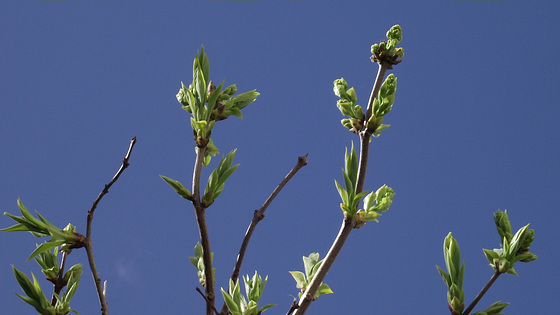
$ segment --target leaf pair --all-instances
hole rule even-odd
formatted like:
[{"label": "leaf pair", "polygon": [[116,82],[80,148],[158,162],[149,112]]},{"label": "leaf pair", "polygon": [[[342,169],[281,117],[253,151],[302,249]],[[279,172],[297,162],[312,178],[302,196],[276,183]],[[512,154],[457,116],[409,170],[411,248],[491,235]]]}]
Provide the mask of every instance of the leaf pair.
[{"label": "leaf pair", "polygon": [[[346,218],[356,217],[356,224],[355,228],[361,228],[366,222],[373,221],[378,222],[377,218],[381,216],[381,212],[387,211],[390,207],[395,194],[392,188],[384,185],[375,192],[368,193],[366,191],[356,194],[356,189],[359,166],[358,156],[353,143],[350,152],[346,148],[345,157],[345,168],[342,170],[344,178],[345,188],[335,180],[335,184],[338,192],[343,202],[340,206]],[[364,196],[364,209],[358,209],[359,202]]]},{"label": "leaf pair", "polygon": [[[232,150],[227,156],[221,158],[220,162],[217,168],[213,170],[208,180],[202,200],[203,206],[206,208],[210,206],[221,193],[225,185],[226,180],[233,174],[239,165],[239,164],[232,166],[231,165],[235,156],[236,150]],[[180,182],[165,176],[161,175],[159,176],[164,180],[183,198],[193,201],[192,193]]]},{"label": "leaf pair", "polygon": [[358,205],[361,199],[368,192],[362,192],[356,195],[356,187],[358,174],[359,162],[357,154],[353,142],[349,153],[346,147],[345,156],[345,168],[342,170],[346,189],[342,185],[335,180],[335,184],[342,201],[343,201],[340,206],[345,216],[349,218],[353,217],[357,211]]},{"label": "leaf pair", "polygon": [[[299,271],[290,271],[290,273],[296,282],[296,288],[300,289],[299,298],[306,290],[308,285],[312,281],[323,262],[320,258],[319,253],[312,253],[307,257],[303,256],[305,274]],[[313,299],[317,299],[320,295],[329,294],[334,293],[327,284],[322,283],[316,293]]]},{"label": "leaf pair", "polygon": [[243,277],[245,287],[246,297],[240,293],[239,278],[235,283],[230,279],[227,293],[222,287],[221,291],[227,306],[232,315],[257,315],[272,307],[277,306],[274,304],[269,304],[259,308],[258,304],[268,279],[268,275],[263,281],[256,271],[252,278],[249,278],[249,275]]},{"label": "leaf pair", "polygon": [[237,168],[239,164],[232,166],[231,165],[235,156],[236,150],[232,150],[226,157],[222,157],[219,164],[217,168],[213,170],[208,180],[206,187],[205,192],[202,199],[203,206],[206,207],[210,206],[221,193],[225,185],[225,181],[230,177]]}]

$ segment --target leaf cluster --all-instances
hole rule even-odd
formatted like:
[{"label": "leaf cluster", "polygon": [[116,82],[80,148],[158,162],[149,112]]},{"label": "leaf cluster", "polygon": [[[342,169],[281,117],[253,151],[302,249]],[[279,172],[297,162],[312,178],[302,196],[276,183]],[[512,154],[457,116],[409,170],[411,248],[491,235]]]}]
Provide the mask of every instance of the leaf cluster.
[{"label": "leaf cluster", "polygon": [[[356,224],[355,228],[359,228],[369,221],[374,221],[378,222],[377,218],[381,216],[381,212],[387,211],[390,207],[395,194],[392,188],[384,185],[375,192],[368,193],[368,191],[364,191],[356,194],[356,188],[359,164],[358,157],[353,142],[350,152],[346,148],[345,157],[345,168],[342,170],[345,184],[345,189],[338,181],[334,180],[338,192],[342,200],[340,206],[346,218],[356,218]],[[364,209],[358,209],[359,202],[364,197]]]},{"label": "leaf cluster", "polygon": [[181,82],[181,87],[176,96],[178,101],[182,104],[183,109],[192,114],[191,121],[194,137],[197,147],[204,147],[209,146],[210,150],[205,151],[205,158],[204,165],[207,166],[211,157],[219,153],[217,148],[213,144],[210,138],[212,130],[216,121],[227,119],[231,115],[242,118],[241,110],[251,103],[255,101],[259,93],[254,90],[242,93],[238,95],[234,96],[237,91],[237,86],[233,84],[223,89],[224,82],[223,80],[217,88],[209,78],[209,61],[203,46],[193,61],[193,78],[192,83],[187,86]]},{"label": "leaf cluster", "polygon": [[498,210],[494,215],[494,218],[498,233],[500,235],[502,246],[501,248],[491,250],[487,249],[483,249],[485,255],[495,272],[518,275],[514,268],[514,264],[519,261],[524,262],[530,262],[537,259],[537,256],[529,251],[531,245],[534,240],[534,230],[529,230],[529,224],[521,228],[513,235],[510,221],[506,211],[502,211]]},{"label": "leaf cluster", "polygon": [[256,270],[254,276],[249,279],[249,275],[243,277],[246,295],[246,297],[241,294],[240,290],[239,279],[234,283],[230,278],[228,291],[227,292],[221,287],[221,291],[228,309],[232,315],[258,315],[270,308],[276,306],[275,304],[268,304],[259,308],[258,303],[262,295],[268,279],[268,275],[263,281],[260,275],[259,276]]},{"label": "leaf cluster", "polygon": [[[197,242],[197,243],[194,248],[194,255],[193,257],[189,257],[190,262],[194,265],[197,270],[197,275],[199,279],[199,283],[203,286],[207,285],[206,284],[205,268],[203,254],[203,250],[202,246],[200,242]],[[215,268],[212,268],[212,275],[215,276]],[[211,253],[211,260],[213,260],[213,257],[214,253]]]},{"label": "leaf cluster", "polygon": [[43,217],[37,212],[38,219],[32,215],[18,198],[17,204],[23,216],[16,216],[6,212],[3,214],[8,216],[18,223],[17,224],[7,228],[1,229],[0,231],[27,231],[36,237],[40,238],[44,237],[51,236],[50,240],[42,244],[35,249],[28,258],[26,262],[38,254],[45,252],[62,244],[61,251],[71,252],[71,249],[84,247],[86,240],[84,236],[76,232],[74,226],[69,224],[62,230],[55,226]]},{"label": "leaf cluster", "polygon": [[[307,257],[303,255],[304,269],[305,273],[298,271],[290,271],[290,273],[296,282],[296,288],[300,289],[299,298],[306,291],[307,287],[311,282],[322,264],[324,260],[320,260],[320,255],[317,253],[312,253]],[[315,301],[319,296],[326,294],[334,293],[327,284],[321,283],[314,297]]]},{"label": "leaf cluster", "polygon": [[[377,96],[373,101],[372,108],[372,114],[368,119],[361,106],[356,104],[357,100],[357,96],[354,88],[348,88],[348,84],[344,78],[336,79],[333,84],[333,90],[336,96],[341,97],[337,102],[337,106],[342,114],[349,117],[341,120],[341,124],[347,128],[352,132],[358,134],[367,127],[367,132],[377,138],[383,131],[391,126],[387,124],[382,124],[384,118],[391,110],[394,104],[397,85],[397,78],[393,74],[389,74],[383,83]],[[367,123],[365,121],[367,118]]]},{"label": "leaf cluster", "polygon": [[[59,294],[53,293],[56,300],[54,307],[47,298],[41,288],[41,287],[33,273],[32,274],[33,282],[21,271],[14,267],[13,268],[15,277],[26,296],[16,293],[16,295],[36,309],[39,314],[46,315],[59,315],[66,314],[71,311],[77,313],[77,311],[70,309],[70,302],[76,291],[77,290],[82,272],[82,264],[76,264],[67,271],[64,277],[64,282],[67,287],[66,291]],[[45,269],[42,270],[45,274]]]},{"label": "leaf cluster", "polygon": [[395,47],[402,41],[402,29],[399,25],[395,25],[386,33],[387,41],[381,41],[378,45],[377,43],[371,46],[371,52],[373,55],[371,58],[372,62],[386,63],[390,65],[389,70],[394,65],[399,64],[402,60],[397,59],[404,57],[404,49],[400,47],[399,48]]}]

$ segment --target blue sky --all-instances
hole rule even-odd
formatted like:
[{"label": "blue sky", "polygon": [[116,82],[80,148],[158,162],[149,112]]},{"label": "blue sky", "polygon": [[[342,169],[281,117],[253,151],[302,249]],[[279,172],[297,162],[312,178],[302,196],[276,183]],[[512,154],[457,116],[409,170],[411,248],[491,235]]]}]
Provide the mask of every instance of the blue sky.
[{"label": "blue sky", "polygon": [[[505,314],[550,314],[558,310],[552,299],[558,294],[559,232],[559,106],[558,15],[560,4],[555,1],[280,1],[4,1],[0,6],[0,92],[2,104],[0,108],[0,210],[17,214],[17,198],[62,228],[70,221],[85,235],[86,213],[94,199],[117,170],[133,135],[138,139],[129,168],[98,207],[93,224],[94,249],[102,279],[107,280],[109,309],[112,314],[202,314],[205,304],[196,291],[196,271],[188,260],[198,236],[192,207],[173,192],[157,175],[161,174],[189,183],[195,157],[188,117],[174,98],[182,82],[190,83],[193,57],[203,43],[210,60],[210,78],[215,82],[236,83],[239,91],[257,89],[262,95],[244,110],[244,119],[231,118],[218,124],[211,135],[223,154],[237,147],[236,163],[242,163],[215,204],[207,212],[218,287],[226,286],[242,238],[253,214],[301,155],[308,154],[309,165],[300,171],[268,209],[251,242],[242,273],[270,275],[262,302],[280,304],[266,313],[285,314],[297,290],[288,270],[303,270],[301,257],[315,251],[325,255],[339,228],[342,217],[333,179],[341,180],[344,148],[359,139],[342,127],[331,82],[343,76],[357,91],[359,104],[365,105],[378,67],[369,61],[370,45],[385,38],[385,33],[394,23],[403,26],[404,61],[393,69],[399,80],[395,106],[384,122],[393,125],[372,143],[366,188],[371,190],[388,183],[397,193],[391,209],[376,222],[354,231],[326,280],[336,294],[322,297],[310,307],[309,314],[447,314],[446,289],[434,265],[443,266],[442,241],[450,230],[458,241],[466,264],[465,293],[468,304],[493,274],[481,250],[500,246],[491,214],[499,209],[508,209],[514,230],[530,222],[537,235],[532,250],[540,260],[515,267],[520,276],[502,275],[475,310],[499,300],[511,302]],[[0,302],[6,315],[33,311],[12,292],[20,292],[9,265],[40,275],[40,270],[33,262],[23,265],[37,240],[25,233],[0,233]],[[85,272],[72,306],[82,314],[99,314],[92,278]],[[84,250],[71,253],[69,263],[87,262]],[[0,218],[0,227],[12,225],[8,217]]]}]

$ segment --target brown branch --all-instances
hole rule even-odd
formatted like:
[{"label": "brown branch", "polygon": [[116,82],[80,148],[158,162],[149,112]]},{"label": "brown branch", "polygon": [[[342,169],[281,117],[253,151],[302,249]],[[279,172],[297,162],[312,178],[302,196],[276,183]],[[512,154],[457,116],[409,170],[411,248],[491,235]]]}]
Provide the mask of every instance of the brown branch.
[{"label": "brown branch", "polygon": [[91,227],[95,209],[103,197],[105,195],[109,192],[109,188],[115,183],[123,172],[129,165],[129,159],[133,148],[136,143],[136,137],[132,138],[127,152],[124,158],[121,166],[110,182],[108,183],[97,197],[87,215],[87,227],[85,248],[88,256],[88,260],[97,291],[102,313],[104,315],[108,315],[108,310],[105,293],[96,266],[92,246],[91,231]]},{"label": "brown branch", "polygon": [[[251,237],[259,222],[264,219],[265,215],[264,214],[267,208],[284,187],[300,169],[307,165],[307,155],[303,156],[299,156],[296,164],[274,190],[260,209],[254,211],[253,218],[246,232],[239,251],[234,269],[231,278],[234,284],[237,281],[246,251]],[[224,303],[220,314],[227,314],[227,306],[225,302]]]},{"label": "brown branch", "polygon": [[473,301],[462,314],[463,315],[469,315],[470,313],[485,294],[501,274],[499,271],[495,271],[495,272],[483,289],[481,290]]},{"label": "brown branch", "polygon": [[192,189],[193,196],[192,201],[193,207],[194,207],[201,245],[203,250],[203,261],[205,269],[204,273],[205,275],[205,298],[207,302],[207,306],[206,315],[212,315],[215,302],[215,297],[214,282],[212,270],[212,258],[209,235],[205,217],[205,208],[201,202],[200,187],[200,182],[201,172],[204,156],[209,147],[205,146],[203,147],[197,147],[197,152],[195,164],[193,172]]},{"label": "brown branch", "polygon": [[[196,291],[199,292],[202,297],[206,300],[207,304],[207,305],[211,303],[208,299],[204,294],[200,288],[196,287]],[[212,309],[213,309],[216,315],[220,315],[219,314],[216,308],[212,305]]]}]

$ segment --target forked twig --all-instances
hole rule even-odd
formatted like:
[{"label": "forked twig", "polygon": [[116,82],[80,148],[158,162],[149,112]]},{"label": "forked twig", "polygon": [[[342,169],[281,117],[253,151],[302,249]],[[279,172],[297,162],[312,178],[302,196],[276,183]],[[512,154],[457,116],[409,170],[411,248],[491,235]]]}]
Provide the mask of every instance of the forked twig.
[{"label": "forked twig", "polygon": [[108,309],[105,295],[101,280],[98,274],[93,253],[91,237],[91,226],[95,209],[103,197],[105,195],[109,192],[109,188],[115,183],[123,172],[129,165],[129,159],[133,148],[136,143],[136,137],[132,138],[127,152],[122,162],[121,166],[110,182],[105,186],[94,202],[87,214],[87,227],[85,248],[88,256],[88,260],[97,291],[102,313],[104,315],[108,315]]}]

